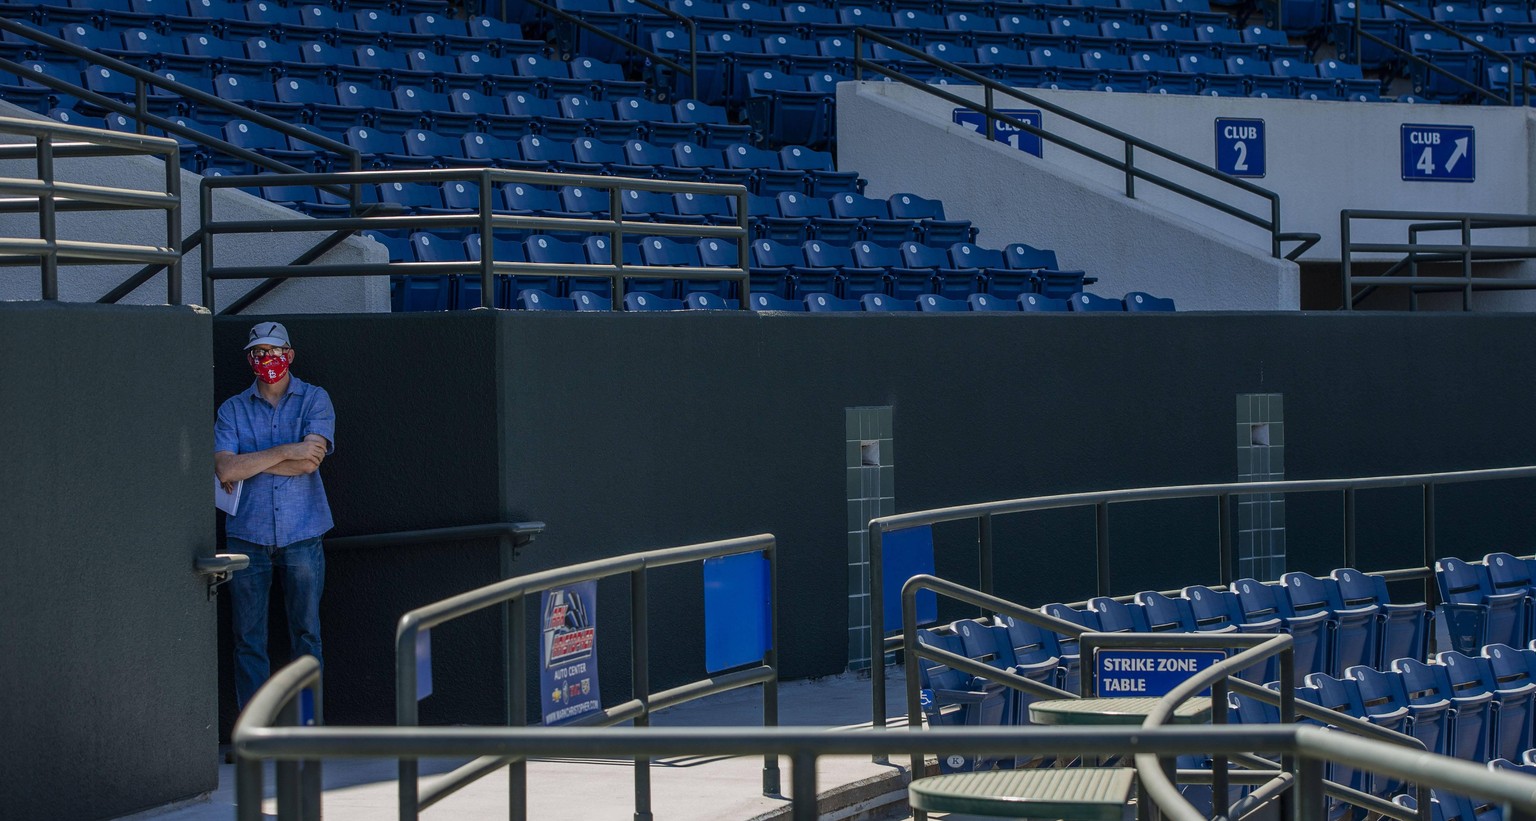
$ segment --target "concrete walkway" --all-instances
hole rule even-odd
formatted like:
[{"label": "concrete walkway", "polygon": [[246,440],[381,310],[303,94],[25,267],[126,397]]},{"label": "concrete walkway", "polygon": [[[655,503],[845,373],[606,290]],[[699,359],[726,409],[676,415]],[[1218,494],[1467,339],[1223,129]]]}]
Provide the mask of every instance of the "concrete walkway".
[{"label": "concrete walkway", "polygon": [[[788,799],[761,795],[763,758],[674,758],[657,760],[652,767],[652,809],[656,821],[743,821],[788,815]],[[630,821],[633,816],[634,763],[619,759],[531,759],[528,768],[528,817],[537,821]],[[330,821],[370,821],[396,817],[396,766],[393,760],[354,761],[334,760],[323,764],[323,815]],[[780,685],[780,722],[784,725],[839,727],[870,726],[870,680],[847,674],[813,681],[786,682]],[[906,767],[874,764],[868,758],[832,757],[820,759],[817,784],[822,796],[837,790],[847,795],[845,812],[827,814],[827,818],[857,815],[860,795],[874,795],[898,789]],[[761,697],[758,688],[747,688],[676,707],[652,716],[653,726],[761,726]],[[424,819],[505,819],[508,811],[508,791],[504,769],[466,787],[421,814]],[[234,766],[221,764],[219,788],[206,799],[136,817],[170,821],[227,821],[234,817]],[[904,683],[898,667],[887,677],[888,713],[891,723],[905,722]],[[433,759],[420,762],[424,780],[464,762]],[[267,765],[265,813],[275,817],[272,767]],[[780,762],[782,789],[787,792],[790,780],[787,759]]]}]

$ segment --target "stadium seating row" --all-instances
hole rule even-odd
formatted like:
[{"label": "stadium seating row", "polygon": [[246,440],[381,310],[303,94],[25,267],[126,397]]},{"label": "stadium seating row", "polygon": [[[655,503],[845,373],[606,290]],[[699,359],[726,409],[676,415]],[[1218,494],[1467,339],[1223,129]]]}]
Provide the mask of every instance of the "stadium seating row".
[{"label": "stadium seating row", "polygon": [[1533,626],[1536,610],[1532,603],[1536,593],[1532,562],[1507,553],[1489,553],[1480,563],[1471,563],[1455,558],[1438,559],[1435,566],[1437,584],[1443,601],[1440,609],[1445,628],[1454,649],[1469,653],[1481,646],[1492,644],[1523,645],[1536,636]]}]

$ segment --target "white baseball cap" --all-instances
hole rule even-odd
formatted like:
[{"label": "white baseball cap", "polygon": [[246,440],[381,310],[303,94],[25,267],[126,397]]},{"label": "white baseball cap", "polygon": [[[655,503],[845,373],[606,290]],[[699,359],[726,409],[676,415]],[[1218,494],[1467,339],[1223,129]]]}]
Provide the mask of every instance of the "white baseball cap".
[{"label": "white baseball cap", "polygon": [[287,348],[291,346],[289,335],[286,329],[281,323],[273,322],[263,322],[256,325],[251,329],[248,343],[245,347],[246,350],[261,344]]}]

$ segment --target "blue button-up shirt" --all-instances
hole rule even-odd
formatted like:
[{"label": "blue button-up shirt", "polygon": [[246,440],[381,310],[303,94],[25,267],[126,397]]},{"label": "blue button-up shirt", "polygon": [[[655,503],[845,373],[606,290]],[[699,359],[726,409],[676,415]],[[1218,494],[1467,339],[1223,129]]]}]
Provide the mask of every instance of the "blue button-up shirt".
[{"label": "blue button-up shirt", "polygon": [[[219,405],[215,430],[215,452],[250,453],[301,441],[307,434],[320,434],[331,444],[327,452],[334,449],[335,412],[327,392],[294,376],[275,407],[260,395],[256,384]],[[260,473],[244,481],[236,515],[227,518],[227,536],[262,545],[278,547],[320,536],[332,528],[333,522],[319,470],[309,474],[289,477]]]}]

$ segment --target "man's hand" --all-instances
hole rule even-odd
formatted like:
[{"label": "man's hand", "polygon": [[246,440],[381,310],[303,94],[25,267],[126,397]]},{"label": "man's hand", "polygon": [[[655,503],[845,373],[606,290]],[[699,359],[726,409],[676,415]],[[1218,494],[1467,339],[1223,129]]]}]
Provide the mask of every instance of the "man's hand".
[{"label": "man's hand", "polygon": [[319,441],[307,437],[304,441],[282,446],[279,449],[285,461],[307,462],[315,467],[319,466],[325,455],[326,450],[323,440]]}]

